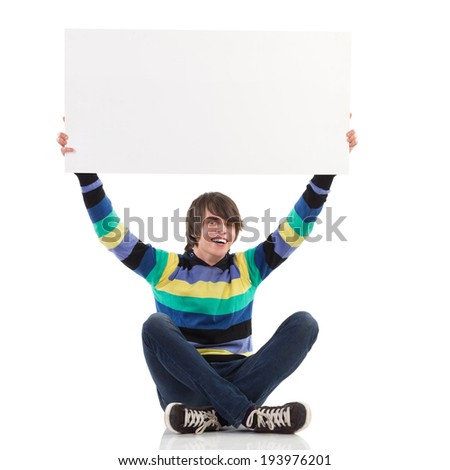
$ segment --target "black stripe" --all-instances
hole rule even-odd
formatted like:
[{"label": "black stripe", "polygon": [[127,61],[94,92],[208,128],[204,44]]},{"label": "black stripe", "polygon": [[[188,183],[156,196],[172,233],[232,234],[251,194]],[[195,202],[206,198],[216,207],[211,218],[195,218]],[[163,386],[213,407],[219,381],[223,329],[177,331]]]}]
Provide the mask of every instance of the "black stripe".
[{"label": "black stripe", "polygon": [[274,251],[275,245],[271,234],[263,244],[263,249],[265,256],[265,260],[268,265],[272,270],[275,269],[283,263],[287,259],[283,258]]},{"label": "black stripe", "polygon": [[315,185],[324,190],[329,190],[332,184],[333,180],[336,175],[314,175],[311,181]]},{"label": "black stripe", "polygon": [[208,354],[206,355],[202,355],[203,359],[204,357],[207,362],[227,362],[235,360],[244,359],[246,358],[246,356],[237,354],[227,354],[223,355],[219,354]]},{"label": "black stripe", "polygon": [[98,180],[98,175],[94,173],[75,173],[78,179],[81,186],[86,186],[91,184]]},{"label": "black stripe", "polygon": [[87,209],[91,208],[100,203],[105,196],[105,191],[104,193],[103,185],[102,185],[97,188],[93,190],[86,193],[83,193],[83,198]]},{"label": "black stripe", "polygon": [[327,194],[323,195],[320,195],[316,193],[308,183],[307,188],[303,194],[303,197],[306,203],[310,208],[315,209],[319,208],[325,204],[327,198]]},{"label": "black stripe", "polygon": [[124,265],[133,270],[136,270],[143,258],[147,250],[151,246],[144,244],[140,239],[131,252],[128,257],[123,260],[122,261]]},{"label": "black stripe", "polygon": [[252,334],[251,320],[248,320],[224,330],[214,329],[196,329],[180,327],[182,333],[188,341],[198,343],[204,345],[212,345],[223,344],[232,341],[246,338]]}]

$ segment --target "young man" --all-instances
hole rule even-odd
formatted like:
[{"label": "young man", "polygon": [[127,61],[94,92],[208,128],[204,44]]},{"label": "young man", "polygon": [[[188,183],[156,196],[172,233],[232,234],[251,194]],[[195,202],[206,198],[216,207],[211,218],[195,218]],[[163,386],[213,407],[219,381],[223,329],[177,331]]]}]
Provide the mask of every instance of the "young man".
[{"label": "young man", "polygon": [[[270,393],[299,366],[315,342],[318,332],[317,322],[308,312],[296,312],[286,319],[267,343],[256,353],[252,353],[251,326],[253,298],[260,283],[292,253],[310,233],[327,197],[334,175],[315,175],[285,221],[262,244],[240,253],[230,254],[230,249],[242,227],[241,217],[233,200],[220,193],[206,193],[196,199],[188,210],[186,231],[187,245],[183,254],[169,253],[144,243],[129,232],[117,216],[97,174],[77,174],[86,207],[100,241],[128,267],[144,278],[152,286],[157,310],[144,324],[142,334],[145,359],[156,386],[160,403],[165,413],[166,427],[176,433],[199,433],[219,430],[226,426],[243,426],[256,432],[294,433],[308,426],[311,414],[307,404],[292,402],[276,407],[262,406]],[[68,135],[60,133],[57,139],[63,154],[75,151],[67,146]],[[357,143],[355,131],[347,132],[350,152]]]}]

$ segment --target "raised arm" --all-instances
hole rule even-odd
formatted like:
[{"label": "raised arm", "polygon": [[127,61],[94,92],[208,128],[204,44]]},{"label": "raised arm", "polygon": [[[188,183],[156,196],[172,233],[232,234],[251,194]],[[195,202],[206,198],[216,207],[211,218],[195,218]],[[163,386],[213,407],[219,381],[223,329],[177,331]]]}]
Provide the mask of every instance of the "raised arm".
[{"label": "raised arm", "polygon": [[[268,238],[257,246],[244,252],[241,256],[245,256],[245,263],[248,268],[250,278],[253,285],[258,286],[269,274],[286,260],[311,232],[316,221],[325,203],[335,175],[315,175],[312,179],[288,216]],[[355,130],[350,130],[346,135],[349,146],[350,153],[358,142]]]},{"label": "raised arm", "polygon": [[255,247],[244,252],[246,263],[248,267],[251,281],[253,285],[258,286],[270,273],[284,262],[304,240],[312,231],[314,224],[324,205],[332,183],[334,175],[315,175],[310,181],[302,195],[293,208],[287,217],[272,234],[270,234],[266,240]]},{"label": "raised arm", "polygon": [[[144,243],[127,229],[114,210],[111,201],[105,193],[102,182],[97,174],[77,173],[85,206],[99,241],[125,265],[136,273],[145,278],[153,286],[159,279],[161,267],[166,265],[168,256],[167,252],[155,248],[149,244]],[[74,152],[73,148],[67,146],[68,138],[66,134],[60,133],[56,141],[60,144],[63,155],[70,152]]]}]

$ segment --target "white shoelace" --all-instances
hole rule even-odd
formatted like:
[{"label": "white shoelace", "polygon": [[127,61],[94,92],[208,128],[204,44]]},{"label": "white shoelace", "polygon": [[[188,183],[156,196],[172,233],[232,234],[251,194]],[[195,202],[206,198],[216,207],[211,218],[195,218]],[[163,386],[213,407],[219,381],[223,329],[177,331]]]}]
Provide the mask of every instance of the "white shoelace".
[{"label": "white shoelace", "polygon": [[[259,427],[267,427],[271,430],[274,430],[276,426],[279,427],[285,427],[291,425],[290,414],[290,407],[282,407],[280,408],[256,409],[250,413],[248,417],[246,422],[246,426],[250,428]],[[255,427],[253,424],[253,420],[256,415],[257,422]]]},{"label": "white shoelace", "polygon": [[195,432],[197,434],[202,434],[208,427],[212,426],[218,429],[220,426],[218,419],[214,411],[210,411],[196,410],[185,408],[185,416],[184,427],[198,427]]}]

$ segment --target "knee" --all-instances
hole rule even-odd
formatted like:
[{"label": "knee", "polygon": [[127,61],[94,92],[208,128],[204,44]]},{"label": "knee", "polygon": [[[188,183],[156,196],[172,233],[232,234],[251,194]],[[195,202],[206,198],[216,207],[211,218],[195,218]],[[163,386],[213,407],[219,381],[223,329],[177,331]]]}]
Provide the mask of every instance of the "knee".
[{"label": "knee", "polygon": [[301,336],[307,335],[311,338],[312,342],[315,342],[319,332],[318,324],[314,317],[309,313],[305,311],[300,311],[293,314],[290,318],[292,322],[294,327]]},{"label": "knee", "polygon": [[144,322],[142,330],[142,337],[148,337],[157,334],[163,329],[165,329],[171,324],[171,320],[169,316],[165,314],[161,313],[154,313]]}]

